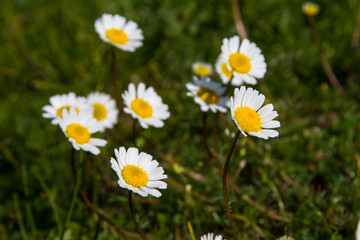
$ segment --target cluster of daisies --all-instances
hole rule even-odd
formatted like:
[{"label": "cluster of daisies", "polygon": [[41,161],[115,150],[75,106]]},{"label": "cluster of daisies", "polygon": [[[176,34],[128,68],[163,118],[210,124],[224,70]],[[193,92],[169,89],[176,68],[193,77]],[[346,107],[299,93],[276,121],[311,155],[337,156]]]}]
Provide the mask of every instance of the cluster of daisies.
[{"label": "cluster of daisies", "polygon": [[[221,49],[221,53],[216,61],[215,68],[223,83],[216,82],[211,79],[213,69],[210,64],[203,62],[195,62],[192,67],[195,74],[193,81],[186,84],[188,91],[187,95],[194,98],[194,101],[199,104],[202,111],[206,112],[210,110],[213,112],[225,112],[230,108],[232,118],[238,128],[244,136],[250,135],[265,139],[277,137],[279,133],[272,128],[280,128],[280,122],[272,119],[278,116],[272,104],[262,106],[265,100],[265,96],[252,88],[247,88],[241,85],[246,84],[255,85],[258,78],[263,78],[266,72],[266,66],[265,59],[258,47],[247,39],[240,41],[239,36],[234,36],[229,39],[224,37]],[[235,88],[234,95],[230,99],[226,96],[229,85],[238,86],[242,88]]]},{"label": "cluster of daisies", "polygon": [[[93,137],[93,134],[113,128],[118,121],[119,110],[117,109],[115,100],[111,98],[108,94],[97,92],[91,93],[86,97],[77,96],[72,91],[71,93],[56,95],[49,98],[50,104],[43,107],[43,117],[51,119],[51,123],[59,126],[72,145],[74,149],[87,151],[98,156],[100,152],[99,147],[105,146],[108,142],[103,139]],[[121,147],[115,150],[115,158],[110,159],[111,167],[115,171],[119,178],[118,182],[119,186],[130,190],[144,197],[151,195],[159,198],[162,194],[156,189],[166,189],[167,184],[161,180],[168,178],[162,167],[159,167],[159,162],[153,159],[151,155],[140,151],[136,148],[129,148]],[[137,87],[131,82],[123,93],[122,96],[124,104],[124,112],[128,114],[144,128],[153,127],[160,128],[164,126],[164,122],[170,115],[167,105],[163,103],[162,99],[155,91],[152,87],[146,87],[144,83],[139,83]],[[95,23],[95,29],[102,40],[122,50],[133,52],[142,45],[143,36],[142,31],[134,21],[127,21],[124,17],[117,15],[103,14],[101,18],[97,19]]]}]

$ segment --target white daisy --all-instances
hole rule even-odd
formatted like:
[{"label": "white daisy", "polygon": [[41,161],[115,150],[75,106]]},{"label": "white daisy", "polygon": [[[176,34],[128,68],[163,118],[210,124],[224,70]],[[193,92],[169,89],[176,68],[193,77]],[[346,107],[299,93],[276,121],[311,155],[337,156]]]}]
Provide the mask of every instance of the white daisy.
[{"label": "white daisy", "polygon": [[49,100],[51,105],[47,105],[42,108],[42,110],[46,112],[41,115],[45,118],[49,118],[52,119],[51,123],[55,125],[59,123],[59,118],[62,118],[62,110],[66,108],[68,112],[70,108],[71,107],[75,107],[77,113],[81,110],[88,109],[89,107],[86,103],[86,99],[83,97],[76,97],[76,96],[73,92],[69,92],[71,93],[52,96]]},{"label": "white daisy", "polygon": [[359,220],[357,227],[355,235],[356,233],[356,240],[360,240],[360,222]]},{"label": "white daisy", "polygon": [[137,23],[130,21],[126,22],[125,18],[116,14],[114,15],[108,14],[104,14],[96,20],[95,25],[95,29],[98,34],[102,40],[115,46],[116,47],[126,51],[134,52],[136,48],[142,46],[142,40],[144,39],[143,34],[141,29],[139,29]]},{"label": "white daisy", "polygon": [[280,134],[276,130],[270,129],[280,127],[280,122],[272,119],[278,116],[277,112],[272,110],[274,109],[273,104],[268,104],[260,108],[263,104],[265,100],[265,96],[257,91],[250,88],[246,89],[243,85],[240,89],[236,88],[234,92],[234,97],[230,97],[230,104],[231,114],[234,121],[238,128],[245,137],[247,132],[250,135],[265,139],[276,137]]},{"label": "white daisy", "polygon": [[168,105],[164,104],[160,96],[159,97],[152,87],[146,88],[144,83],[141,83],[140,82],[136,90],[134,83],[130,83],[127,91],[125,91],[122,95],[123,100],[125,105],[124,110],[126,113],[131,114],[132,117],[139,120],[141,127],[146,128],[150,125],[159,128],[164,126],[163,120],[169,118],[170,114],[168,110]]},{"label": "white daisy", "polygon": [[219,83],[213,81],[209,78],[198,78],[194,76],[194,83],[187,83],[186,86],[189,91],[186,96],[194,97],[195,102],[200,105],[202,111],[206,112],[210,110],[214,113],[218,111],[222,112],[226,112],[229,99],[230,98],[221,96],[225,93],[226,88]]},{"label": "white daisy", "polygon": [[[221,80],[222,80],[223,84],[227,84],[233,76],[233,72],[232,70],[228,68],[227,60],[224,54],[220,54],[216,62],[215,67],[215,68],[217,72],[220,76]],[[241,85],[242,81],[241,79],[241,81],[238,79],[233,79],[232,81],[232,85],[237,86]]]},{"label": "white daisy", "polygon": [[211,64],[203,62],[194,62],[192,66],[193,71],[197,76],[204,77],[208,77],[212,74],[213,70]]},{"label": "white daisy", "polygon": [[320,9],[319,5],[315,3],[311,2],[305,2],[304,4],[303,2],[302,9],[303,13],[308,16],[315,16],[319,13]]},{"label": "white daisy", "polygon": [[216,235],[215,237],[213,233],[209,233],[207,234],[206,234],[202,236],[201,236],[200,240],[222,240],[223,237],[220,235]]},{"label": "white daisy", "polygon": [[62,112],[63,119],[59,118],[59,124],[62,130],[73,146],[77,150],[83,149],[84,151],[88,151],[95,155],[99,155],[100,151],[96,146],[106,146],[107,141],[102,139],[96,138],[92,138],[91,135],[101,129],[101,125],[92,117],[92,112],[84,110],[77,113],[74,107],[71,107],[69,112],[64,108]]},{"label": "white daisy", "polygon": [[240,45],[240,40],[239,36],[235,36],[229,39],[224,38],[221,48],[222,53],[227,61],[228,69],[233,70],[233,80],[238,86],[244,82],[253,85],[257,83],[257,78],[263,78],[266,72],[266,65],[264,57],[261,53],[261,50],[257,47],[255,43],[251,43],[248,39],[244,39]]},{"label": "white daisy", "polygon": [[155,160],[152,160],[152,156],[146,153],[142,152],[139,154],[138,148],[130,148],[126,151],[125,147],[120,147],[119,150],[115,149],[116,160],[113,158],[110,159],[112,169],[116,172],[119,178],[118,183],[120,187],[125,188],[134,192],[145,198],[149,194],[159,198],[162,194],[155,188],[162,189],[166,189],[167,185],[164,181],[159,181],[167,178],[162,167],[158,167],[159,163]]},{"label": "white daisy", "polygon": [[93,110],[93,117],[100,123],[102,127],[100,130],[102,132],[107,128],[111,128],[117,123],[118,119],[118,110],[116,107],[116,102],[108,94],[96,92],[92,92],[94,93],[90,93],[87,97],[87,103],[92,106]]},{"label": "white daisy", "polygon": [[289,236],[283,236],[277,239],[278,240],[295,240],[295,239]]}]

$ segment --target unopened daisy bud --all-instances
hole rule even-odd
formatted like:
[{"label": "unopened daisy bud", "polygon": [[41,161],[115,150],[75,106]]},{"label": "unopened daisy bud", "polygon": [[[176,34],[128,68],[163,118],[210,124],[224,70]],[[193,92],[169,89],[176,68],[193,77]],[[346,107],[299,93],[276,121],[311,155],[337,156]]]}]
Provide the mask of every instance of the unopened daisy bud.
[{"label": "unopened daisy bud", "polygon": [[167,184],[161,180],[168,178],[164,173],[163,168],[158,166],[160,164],[155,160],[153,160],[151,155],[143,152],[139,153],[138,148],[129,148],[127,151],[124,147],[120,147],[119,150],[115,148],[115,155],[116,159],[112,158],[110,160],[112,169],[115,171],[119,178],[118,183],[120,187],[125,188],[144,197],[148,196],[149,194],[159,198],[162,194],[155,188],[162,189],[167,189]]},{"label": "unopened daisy bud", "polygon": [[195,62],[192,66],[193,71],[195,74],[196,75],[202,77],[209,77],[212,73],[213,72],[212,67],[209,63],[201,62]]},{"label": "unopened daisy bud", "polygon": [[103,14],[100,18],[96,20],[95,25],[95,29],[101,39],[106,42],[111,44],[116,47],[122,50],[127,51],[133,52],[139,47],[143,45],[142,41],[144,40],[143,34],[141,29],[139,29],[137,23],[132,21],[128,21],[123,17],[119,15]]},{"label": "unopened daisy bud", "polygon": [[[253,85],[257,83],[257,78],[263,78],[266,72],[266,66],[265,59],[261,52],[260,48],[257,47],[256,44],[251,42],[247,39],[245,39],[240,42],[239,36],[235,36],[229,39],[224,38],[221,48],[221,57],[226,61],[228,73],[232,72],[232,85],[237,86],[242,85],[244,81],[245,83]],[[219,60],[222,68],[223,66],[223,60]],[[225,71],[225,68],[221,70]]]},{"label": "unopened daisy bud", "polygon": [[125,105],[124,112],[131,115],[134,119],[138,119],[141,127],[146,128],[150,125],[155,127],[160,128],[164,126],[164,120],[170,117],[170,114],[168,110],[168,106],[162,102],[162,98],[158,95],[152,87],[146,88],[144,83],[139,83],[136,90],[134,83],[129,83],[128,90],[123,93],[122,96]]},{"label": "unopened daisy bud", "polygon": [[265,100],[265,96],[257,91],[250,88],[246,89],[243,85],[240,89],[236,88],[234,92],[234,97],[230,97],[230,103],[231,115],[236,125],[241,132],[245,136],[250,135],[265,139],[276,137],[280,134],[277,131],[272,129],[280,127],[280,122],[272,119],[278,116],[277,112],[272,110],[274,109],[273,104],[268,104],[262,107]]},{"label": "unopened daisy bud", "polygon": [[295,240],[295,239],[289,236],[283,236],[277,239],[278,240]]},{"label": "unopened daisy bud", "polygon": [[216,237],[213,233],[209,233],[207,234],[206,234],[202,236],[201,236],[200,240],[221,240],[224,238],[220,235],[216,235]]},{"label": "unopened daisy bud", "polygon": [[62,130],[75,149],[78,150],[83,149],[84,151],[88,151],[97,156],[100,152],[97,146],[106,146],[107,141],[102,139],[96,138],[92,138],[92,134],[100,130],[101,127],[92,116],[92,112],[85,111],[81,111],[77,114],[75,107],[71,107],[69,112],[65,109],[63,109],[62,114],[63,118],[59,118],[59,124]]},{"label": "unopened daisy bud", "polygon": [[311,17],[315,16],[319,13],[320,9],[318,4],[311,2],[307,2],[302,5],[302,10],[304,14]]},{"label": "unopened daisy bud", "polygon": [[117,122],[118,120],[118,111],[116,107],[116,103],[115,100],[110,97],[110,95],[104,93],[95,92],[91,93],[87,96],[87,102],[93,109],[93,116],[96,120],[101,126],[100,132],[102,132],[106,129],[112,128]]},{"label": "unopened daisy bud", "polygon": [[178,164],[175,163],[173,166],[173,170],[178,174],[181,174],[183,172],[184,168]]},{"label": "unopened daisy bud", "polygon": [[87,105],[86,100],[84,97],[78,97],[72,92],[71,92],[67,94],[60,94],[50,97],[49,102],[50,100],[50,105],[47,105],[42,108],[44,112],[42,116],[45,118],[53,119],[51,121],[52,124],[57,125],[59,122],[59,118],[61,119],[63,117],[62,113],[63,109],[66,109],[69,113],[70,107],[74,107],[77,113],[79,113],[79,111],[86,110],[90,110],[89,106]]},{"label": "unopened daisy bud", "polygon": [[210,110],[214,113],[218,111],[222,112],[226,112],[228,106],[229,98],[222,96],[225,92],[226,88],[219,83],[213,81],[209,78],[199,78],[195,76],[194,81],[186,84],[187,90],[188,88],[187,96],[193,97],[195,102],[200,105],[202,111],[206,112]]}]

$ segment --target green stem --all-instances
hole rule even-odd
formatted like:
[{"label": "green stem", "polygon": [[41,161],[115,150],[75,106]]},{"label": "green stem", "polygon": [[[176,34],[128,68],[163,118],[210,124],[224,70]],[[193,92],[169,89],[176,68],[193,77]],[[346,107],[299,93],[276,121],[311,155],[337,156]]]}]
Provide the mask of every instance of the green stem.
[{"label": "green stem", "polygon": [[75,185],[75,187],[71,203],[70,208],[68,212],[64,226],[64,229],[61,235],[60,239],[62,240],[67,227],[72,215],[75,205],[79,188],[81,180],[82,170],[83,154],[83,150],[81,150],[80,152],[80,156],[79,163],[80,161],[80,166],[77,173],[77,177]]},{"label": "green stem", "polygon": [[207,128],[207,112],[203,112],[203,123],[202,127],[203,133],[203,138],[206,150],[208,155],[208,156],[209,161],[212,157],[212,154],[210,149],[208,141]]},{"label": "green stem", "polygon": [[132,191],[129,190],[128,200],[129,204],[129,206],[132,218],[140,234],[143,239],[143,240],[147,240],[147,238],[145,234],[141,228],[136,218],[133,206],[132,195]]},{"label": "green stem", "polygon": [[226,214],[229,221],[232,232],[234,239],[235,240],[239,239],[237,237],[237,235],[235,229],[235,228],[232,217],[230,211],[228,196],[227,191],[227,174],[230,161],[235,145],[240,133],[240,131],[238,131],[235,136],[231,147],[226,159],[224,167],[222,179],[223,189],[223,196],[225,204],[226,210]]},{"label": "green stem", "polygon": [[136,140],[136,126],[137,120],[135,119],[133,120],[132,133],[132,139],[134,147],[137,147]]},{"label": "green stem", "polygon": [[31,206],[28,200],[30,194],[28,186],[28,176],[26,167],[23,164],[21,167],[22,177],[24,189],[25,198],[26,198],[25,204],[26,218],[31,230],[32,237],[35,238],[36,231],[36,227],[32,211]]}]

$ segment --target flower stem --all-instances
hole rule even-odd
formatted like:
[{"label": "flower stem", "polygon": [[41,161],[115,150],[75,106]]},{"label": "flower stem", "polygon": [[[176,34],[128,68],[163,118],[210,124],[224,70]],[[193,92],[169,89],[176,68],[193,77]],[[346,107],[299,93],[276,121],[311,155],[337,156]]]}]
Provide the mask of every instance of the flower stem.
[{"label": "flower stem", "polygon": [[226,86],[225,93],[224,91],[223,96],[226,96],[229,90],[232,83],[233,78],[232,76]]},{"label": "flower stem", "polygon": [[137,220],[136,219],[135,213],[133,207],[132,195],[132,191],[129,190],[128,200],[129,202],[129,206],[132,218],[143,240],[147,240],[147,238],[145,234],[142,230]]},{"label": "flower stem", "polygon": [[313,36],[314,43],[317,49],[320,58],[320,62],[325,73],[330,83],[339,93],[343,94],[345,93],[343,88],[339,82],[328,60],[323,53],[322,47],[319,38],[317,37],[316,30],[315,21],[314,17],[309,17],[310,29],[311,32]]},{"label": "flower stem", "polygon": [[113,46],[110,51],[111,56],[110,57],[110,67],[111,81],[113,86],[114,94],[115,99],[118,107],[122,107],[121,96],[120,92],[116,79],[117,79],[116,62],[116,50]]},{"label": "flower stem", "polygon": [[227,191],[227,174],[231,156],[232,156],[233,151],[240,133],[240,131],[238,131],[235,136],[229,152],[226,159],[224,167],[222,179],[223,189],[223,196],[225,204],[227,217],[229,221],[232,232],[234,239],[235,240],[239,239],[237,237],[237,235],[235,229],[235,228],[232,217],[230,212],[228,196]]},{"label": "flower stem", "polygon": [[240,9],[239,5],[238,0],[231,0],[233,14],[236,27],[237,31],[239,35],[242,40],[246,38],[247,38],[247,36],[244,25],[242,19],[240,11]]},{"label": "flower stem", "polygon": [[209,146],[207,132],[207,113],[205,112],[203,112],[203,122],[202,126],[203,134],[203,138],[205,146],[208,156],[209,160],[212,158],[212,154]]},{"label": "flower stem", "polygon": [[75,205],[78,192],[81,180],[82,170],[83,155],[83,151],[81,149],[80,154],[80,159],[79,157],[80,166],[78,170],[77,175],[75,186],[71,203],[70,208],[67,215],[63,231],[62,232],[60,239],[62,240],[64,236],[64,234],[71,218]]},{"label": "flower stem", "polygon": [[[130,232],[119,226],[110,219],[103,213],[98,209],[96,207],[89,199],[85,193],[81,186],[79,186],[79,190],[78,191],[84,201],[89,208],[95,213],[99,216],[99,219],[103,220],[110,224],[113,227],[120,232],[121,232],[128,237],[132,238],[136,238],[136,235],[132,232]],[[77,177],[74,154],[75,152],[73,148],[72,147],[71,159],[72,171],[74,179],[78,178]]]},{"label": "flower stem", "polygon": [[133,120],[132,131],[132,139],[134,147],[137,147],[136,140],[136,123],[137,123],[136,119]]}]

